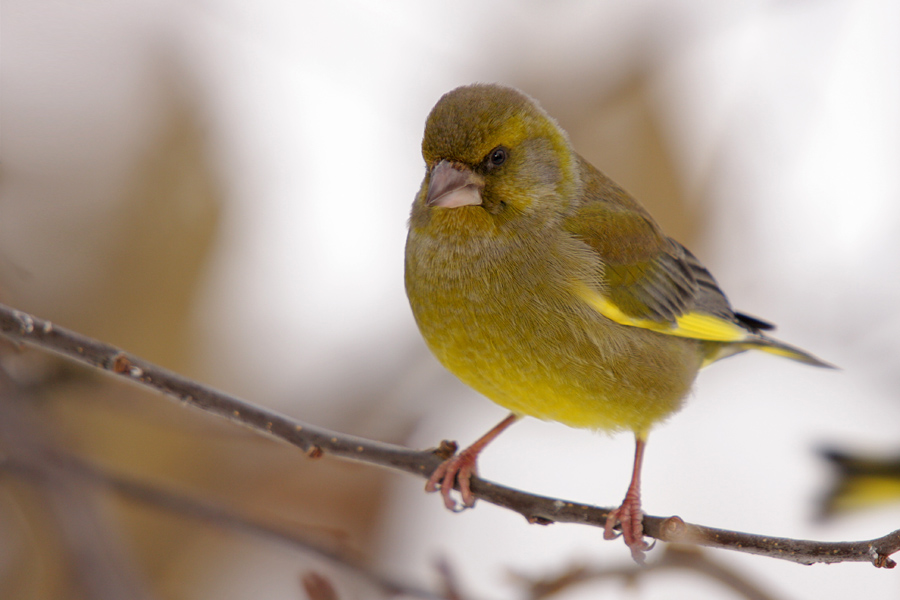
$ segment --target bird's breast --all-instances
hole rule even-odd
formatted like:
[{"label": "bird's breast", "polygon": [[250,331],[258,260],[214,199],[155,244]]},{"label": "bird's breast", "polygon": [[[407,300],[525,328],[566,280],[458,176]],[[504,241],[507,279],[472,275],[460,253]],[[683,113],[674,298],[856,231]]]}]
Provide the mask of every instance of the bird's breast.
[{"label": "bird's breast", "polygon": [[572,279],[595,265],[586,265],[558,240],[479,229],[477,225],[445,236],[439,229],[410,230],[406,252],[406,286],[413,314],[427,344],[442,364],[466,383],[511,411],[580,427],[610,429],[641,429],[676,409],[689,388],[699,364],[695,347],[683,340],[665,340],[658,334],[615,324],[586,306],[573,292]]}]

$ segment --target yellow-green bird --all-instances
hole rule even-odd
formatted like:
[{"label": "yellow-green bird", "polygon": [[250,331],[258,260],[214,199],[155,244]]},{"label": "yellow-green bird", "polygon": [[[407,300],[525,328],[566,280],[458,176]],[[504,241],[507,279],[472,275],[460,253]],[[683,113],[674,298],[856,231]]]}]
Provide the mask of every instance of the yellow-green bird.
[{"label": "yellow-green bird", "polygon": [[640,203],[574,151],[565,132],[533,99],[518,90],[493,84],[477,84],[456,88],[440,99],[427,118],[422,146],[427,173],[412,207],[405,256],[405,286],[414,316],[427,345],[443,365],[470,386],[512,413],[477,442],[442,464],[429,478],[427,491],[441,490],[447,508],[456,508],[450,492],[457,481],[465,508],[475,504],[469,482],[480,450],[515,421],[525,415],[595,430],[635,432],[636,448],[633,476],[622,505],[608,516],[605,538],[615,537],[614,527],[620,523],[624,539],[637,560],[644,549],[639,482],[644,447],[650,427],[679,409],[701,367],[751,347],[817,366],[829,366],[810,354],[764,335],[773,326],[733,310],[711,274],[684,246],[666,236]]},{"label": "yellow-green bird", "polygon": [[876,509],[892,504],[900,503],[900,455],[886,456],[864,455],[832,448],[820,450],[820,454],[836,468],[836,478],[830,490],[821,498],[819,517],[824,519],[855,511]]}]

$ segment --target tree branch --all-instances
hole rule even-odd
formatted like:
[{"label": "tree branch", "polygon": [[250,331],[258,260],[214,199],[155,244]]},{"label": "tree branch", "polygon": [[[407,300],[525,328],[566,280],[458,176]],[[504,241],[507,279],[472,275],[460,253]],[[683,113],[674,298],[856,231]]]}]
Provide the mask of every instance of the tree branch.
[{"label": "tree branch", "polygon": [[[343,434],[307,424],[210,388],[127,353],[113,346],[76,333],[34,316],[0,304],[0,333],[14,341],[27,343],[62,355],[74,361],[112,373],[139,385],[153,389],[182,403],[229,419],[261,433],[296,446],[313,458],[328,454],[337,457],[395,469],[427,478],[438,465],[455,450],[455,444],[444,441],[438,449],[418,451]],[[686,523],[677,516],[667,518],[647,515],[643,518],[645,535],[664,541],[688,543],[777,558],[803,564],[850,562],[870,562],[877,567],[893,568],[896,564],[889,556],[900,549],[900,529],[879,538],[854,542],[824,542],[772,537],[719,529]],[[584,524],[602,528],[609,513],[607,509],[526,493],[476,478],[472,482],[472,490],[477,498],[522,514],[531,523],[545,525],[558,522]]]}]

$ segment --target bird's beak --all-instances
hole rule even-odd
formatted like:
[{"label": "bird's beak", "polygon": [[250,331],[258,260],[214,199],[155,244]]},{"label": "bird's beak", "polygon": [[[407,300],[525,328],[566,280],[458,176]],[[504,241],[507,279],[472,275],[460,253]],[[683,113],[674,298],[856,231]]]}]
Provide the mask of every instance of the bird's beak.
[{"label": "bird's beak", "polygon": [[432,169],[425,202],[427,206],[449,208],[482,204],[481,192],[484,187],[484,181],[482,177],[463,165],[442,160]]}]

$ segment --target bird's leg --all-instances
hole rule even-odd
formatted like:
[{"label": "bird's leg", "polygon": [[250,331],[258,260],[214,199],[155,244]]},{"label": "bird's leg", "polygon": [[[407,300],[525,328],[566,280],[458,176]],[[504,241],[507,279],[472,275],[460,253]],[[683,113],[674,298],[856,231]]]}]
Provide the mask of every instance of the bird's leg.
[{"label": "bird's leg", "polygon": [[618,536],[613,529],[617,523],[621,524],[622,535],[626,544],[630,548],[633,557],[638,563],[643,563],[644,551],[652,547],[643,540],[642,514],[640,495],[640,481],[643,456],[646,441],[642,434],[636,433],[636,448],[632,478],[624,499],[620,507],[610,512],[605,524],[604,539],[613,539]]},{"label": "bird's leg", "polygon": [[512,413],[471,445],[439,465],[431,475],[425,486],[426,492],[434,492],[440,489],[445,506],[449,509],[454,511],[458,510],[451,494],[454,486],[454,482],[458,483],[461,496],[463,509],[474,506],[475,498],[471,490],[470,483],[471,477],[477,473],[477,458],[480,452],[492,441],[519,418],[516,414]]}]

